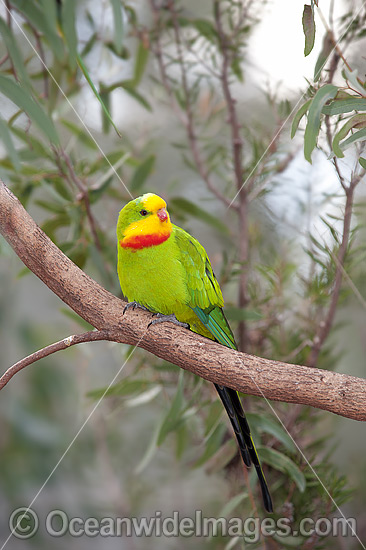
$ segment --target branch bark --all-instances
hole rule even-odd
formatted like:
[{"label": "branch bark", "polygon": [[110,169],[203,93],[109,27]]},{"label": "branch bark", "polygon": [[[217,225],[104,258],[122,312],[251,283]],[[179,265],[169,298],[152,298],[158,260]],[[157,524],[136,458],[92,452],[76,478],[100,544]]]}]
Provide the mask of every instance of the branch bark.
[{"label": "branch bark", "polygon": [[260,358],[232,350],[187,330],[168,323],[146,328],[152,317],[150,313],[138,310],[123,312],[125,303],[108,292],[71,262],[43,232],[7,187],[0,181],[0,231],[26,266],[36,275],[57,295],[78,314],[100,331],[108,331],[108,340],[138,346],[160,357],[215,383],[232,387],[242,392],[280,401],[305,404],[358,420],[366,420],[366,381],[352,376]]}]

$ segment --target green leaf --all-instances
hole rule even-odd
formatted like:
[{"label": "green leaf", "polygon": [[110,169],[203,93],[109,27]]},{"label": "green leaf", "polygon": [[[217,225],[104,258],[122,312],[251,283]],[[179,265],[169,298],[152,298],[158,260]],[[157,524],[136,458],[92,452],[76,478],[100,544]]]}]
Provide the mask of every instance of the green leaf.
[{"label": "green leaf", "polygon": [[27,92],[22,89],[22,87],[9,78],[8,78],[0,74],[0,91],[19,107],[25,111],[28,115],[41,130],[54,144],[59,145],[59,139],[55,128],[51,119],[46,114],[37,102]]},{"label": "green leaf", "polygon": [[154,428],[150,442],[142,459],[135,469],[135,474],[137,475],[141,474],[146,467],[152,459],[156,452],[158,447],[157,443],[164,419],[160,422],[156,423],[155,428]]},{"label": "green leaf", "polygon": [[12,140],[11,134],[5,121],[0,116],[0,137],[3,142],[8,154],[10,160],[15,170],[18,172],[22,169],[21,168],[19,157]]},{"label": "green leaf", "polygon": [[263,315],[255,311],[243,308],[231,307],[225,307],[225,314],[229,320],[238,321],[248,320],[253,321],[257,321],[263,318]]},{"label": "green leaf", "polygon": [[340,145],[340,141],[345,138],[351,129],[355,127],[364,127],[366,124],[366,114],[357,114],[350,118],[347,122],[337,133],[334,137],[332,145],[334,153],[338,158],[343,158],[344,156],[342,149]]},{"label": "green leaf", "polygon": [[150,402],[157,397],[162,390],[162,386],[156,385],[141,393],[136,396],[126,400],[124,404],[127,407],[133,407],[142,405]]},{"label": "green leaf", "polygon": [[312,50],[314,46],[315,36],[315,28],[314,11],[312,5],[304,5],[303,15],[302,19],[303,31],[305,36],[305,40],[304,55],[308,56]]},{"label": "green leaf", "polygon": [[145,46],[141,40],[140,41],[138,47],[135,64],[134,71],[133,83],[135,87],[139,85],[145,69],[148,60],[149,54],[149,49]]},{"label": "green leaf", "polygon": [[199,33],[199,34],[203,36],[209,41],[214,44],[217,42],[217,34],[216,30],[214,26],[210,21],[203,19],[195,19],[191,22],[196,29]]},{"label": "green leaf", "polygon": [[[340,148],[343,152],[353,144],[357,142],[362,142],[366,140],[366,128],[364,128],[356,132],[351,136],[345,140],[340,144]],[[365,125],[366,127],[366,123],[365,121]]]},{"label": "green leaf", "polygon": [[156,158],[155,159],[155,155],[151,155],[137,167],[131,179],[130,188],[131,192],[136,192],[140,190],[143,186],[146,180],[151,173],[154,167]]},{"label": "green leaf", "polygon": [[229,231],[226,225],[220,220],[215,216],[200,208],[197,204],[190,201],[184,198],[176,197],[169,200],[170,205],[175,210],[182,211],[204,222],[218,230],[224,234],[229,235]]},{"label": "green leaf", "polygon": [[294,453],[297,449],[292,439],[288,433],[284,429],[281,424],[270,418],[254,413],[247,412],[246,414],[248,421],[249,425],[260,432],[264,432],[269,434],[273,436],[285,446],[289,451]]},{"label": "green leaf", "polygon": [[219,446],[218,450],[211,457],[205,461],[205,468],[206,472],[210,475],[223,470],[237,454],[238,450],[237,445],[233,438],[226,441],[226,442]]},{"label": "green leaf", "polygon": [[241,492],[230,499],[224,506],[221,510],[218,515],[218,517],[225,517],[231,514],[244,500],[248,498],[248,493],[246,492],[242,492],[241,490]]},{"label": "green leaf", "polygon": [[308,110],[309,107],[312,101],[312,99],[310,99],[304,103],[299,109],[295,115],[292,123],[291,130],[291,138],[293,138],[296,132],[300,122],[302,118]]},{"label": "green leaf", "polygon": [[96,98],[97,98],[105,114],[109,121],[112,125],[116,132],[119,137],[122,137],[119,131],[115,125],[110,114],[101,97],[99,93],[96,89],[85,66],[83,61],[79,54],[77,54],[77,60],[78,64],[84,75]]},{"label": "green leaf", "polygon": [[239,56],[235,55],[231,64],[231,68],[233,72],[240,82],[243,82],[243,77],[242,64],[241,66],[242,60]]},{"label": "green leaf", "polygon": [[223,423],[218,425],[207,440],[206,443],[205,449],[203,453],[199,459],[194,463],[194,467],[196,468],[206,463],[219,449],[221,445],[224,434],[226,430],[226,426]]},{"label": "green leaf", "polygon": [[326,102],[334,98],[338,91],[337,87],[331,84],[326,84],[318,90],[312,100],[309,108],[307,125],[306,126],[304,138],[304,155],[306,160],[311,164],[311,155],[317,143],[317,139],[320,127],[320,119],[322,110]]},{"label": "green leaf", "polygon": [[[110,93],[106,91],[105,90],[101,84],[100,89],[100,97],[108,112],[110,111]],[[104,110],[102,110],[102,129],[104,134],[107,134],[109,130],[110,125],[110,121],[108,117],[106,115]]]},{"label": "green leaf", "polygon": [[139,379],[131,380],[128,378],[123,379],[109,388],[101,388],[89,391],[86,396],[95,399],[100,399],[103,395],[104,397],[115,396],[119,396],[123,397],[128,396],[135,394],[139,394],[144,391],[145,391],[149,384],[145,379]]},{"label": "green leaf", "polygon": [[44,146],[44,144],[38,139],[35,136],[24,130],[13,126],[11,129],[12,133],[18,137],[22,141],[26,144],[26,149],[22,149],[19,153],[20,155],[24,153],[32,153],[35,155],[31,158],[50,158],[51,156],[49,147]]},{"label": "green leaf", "polygon": [[357,91],[362,95],[365,95],[365,86],[361,84],[361,83],[358,76],[358,70],[356,69],[352,70],[354,71],[349,70],[346,66],[343,69],[344,76],[347,81],[351,84],[352,84],[352,88]]},{"label": "green leaf", "polygon": [[66,119],[61,119],[61,123],[74,135],[75,135],[82,144],[92,150],[95,151],[99,150],[95,142],[86,132],[83,128]]},{"label": "green leaf", "polygon": [[321,75],[321,71],[322,71],[329,58],[329,56],[333,50],[334,44],[330,37],[328,33],[326,33],[323,40],[323,44],[316,63],[314,71],[314,82],[318,81]]},{"label": "green leaf", "polygon": [[29,91],[32,89],[32,85],[24,65],[23,60],[16,41],[12,32],[10,28],[0,16],[0,32],[3,38],[18,78],[21,82],[23,87]]},{"label": "green leaf", "polygon": [[16,7],[35,28],[44,35],[44,37],[49,44],[54,54],[59,61],[62,61],[64,54],[63,42],[57,32],[52,20],[52,16],[50,10],[45,10],[36,4],[36,2],[31,2],[28,0],[12,0],[12,5]]},{"label": "green leaf", "polygon": [[118,86],[119,87],[123,88],[127,93],[137,101],[145,108],[150,111],[152,111],[151,105],[149,103],[140,93],[136,91],[133,81],[129,80],[125,80],[127,81],[120,82]]},{"label": "green leaf", "polygon": [[366,159],[362,157],[360,157],[359,162],[363,169],[364,168],[366,171]]},{"label": "green leaf", "polygon": [[340,100],[336,99],[329,104],[324,106],[321,113],[328,115],[333,115],[344,114],[353,111],[361,111],[366,110],[366,98],[361,98],[357,97],[349,96],[349,98]]},{"label": "green leaf", "polygon": [[114,29],[114,43],[117,54],[120,55],[122,51],[123,43],[123,25],[122,8],[122,4],[120,0],[110,0],[112,7],[113,11]]},{"label": "green leaf", "polygon": [[165,416],[158,435],[157,441],[157,445],[160,446],[163,442],[168,434],[179,426],[183,412],[184,399],[183,392],[184,383],[183,380],[183,371],[180,371],[176,394],[171,404],[170,408]]},{"label": "green leaf", "polygon": [[299,488],[300,492],[304,492],[306,485],[306,480],[304,475],[298,467],[292,460],[282,453],[274,449],[270,448],[263,447],[259,447],[258,450],[261,461],[266,463],[276,469],[280,471],[289,475]]},{"label": "green leaf", "polygon": [[36,204],[47,211],[59,214],[63,214],[64,212],[64,207],[56,203],[40,199],[34,200],[35,204]]},{"label": "green leaf", "polygon": [[48,23],[52,28],[56,28],[58,23],[57,18],[57,2],[51,2],[48,0],[38,0],[41,5],[42,12],[46,15],[46,20],[47,18]]},{"label": "green leaf", "polygon": [[[78,38],[77,38],[75,17],[76,3],[74,0],[63,0],[61,5],[61,9],[62,27],[64,34],[69,53],[68,64],[73,71],[77,65],[77,56],[78,58],[77,50]],[[45,1],[49,3],[54,3],[47,0]]]},{"label": "green leaf", "polygon": [[210,405],[209,411],[206,420],[205,432],[205,436],[207,436],[216,425],[221,417],[223,412],[222,402],[218,400],[214,400]]}]

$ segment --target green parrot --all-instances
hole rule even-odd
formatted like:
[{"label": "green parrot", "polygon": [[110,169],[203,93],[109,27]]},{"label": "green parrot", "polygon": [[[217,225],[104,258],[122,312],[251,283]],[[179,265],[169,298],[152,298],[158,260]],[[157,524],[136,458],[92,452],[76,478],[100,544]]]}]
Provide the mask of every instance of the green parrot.
[{"label": "green parrot", "polygon": [[[129,301],[128,307],[141,306],[158,315],[152,323],[171,321],[189,328],[193,331],[233,349],[237,349],[234,337],[223,311],[224,302],[221,291],[204,248],[195,238],[179,227],[172,224],[163,199],[153,193],[148,193],[131,201],[120,211],[117,227],[118,251],[118,275],[122,291]],[[257,473],[263,497],[264,506],[267,512],[273,512],[271,497],[238,393],[234,389],[214,384],[230,419],[244,464],[248,467],[253,463]]]}]

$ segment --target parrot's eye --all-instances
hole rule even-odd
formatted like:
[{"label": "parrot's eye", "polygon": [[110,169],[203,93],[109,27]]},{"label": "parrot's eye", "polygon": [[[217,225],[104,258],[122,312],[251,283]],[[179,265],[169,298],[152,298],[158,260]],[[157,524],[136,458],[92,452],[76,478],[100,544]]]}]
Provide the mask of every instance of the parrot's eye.
[{"label": "parrot's eye", "polygon": [[144,209],[139,212],[142,216],[146,216],[148,214],[147,210]]}]

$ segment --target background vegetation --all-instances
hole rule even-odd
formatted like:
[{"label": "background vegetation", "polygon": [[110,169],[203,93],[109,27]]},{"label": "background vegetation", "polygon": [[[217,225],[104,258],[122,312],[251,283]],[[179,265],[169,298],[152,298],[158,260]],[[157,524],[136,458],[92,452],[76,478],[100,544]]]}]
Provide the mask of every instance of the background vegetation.
[{"label": "background vegetation", "polygon": [[[242,350],[269,358],[363,375],[365,344],[365,209],[362,178],[365,172],[366,102],[364,43],[366,11],[362,3],[343,3],[326,18],[313,2],[304,9],[303,20],[285,22],[304,33],[305,56],[311,52],[315,39],[323,44],[309,80],[299,94],[274,92],[277,83],[255,88],[251,81],[251,39],[266,3],[259,1],[150,2],[9,0],[1,7],[0,83],[2,156],[0,166],[1,176],[53,241],[79,266],[117,296],[115,226],[119,209],[132,197],[151,190],[166,197],[173,221],[196,235],[208,251],[226,300],[226,311]],[[24,371],[1,393],[1,483],[2,539],[8,536],[7,519],[14,508],[29,504],[39,492],[33,506],[41,517],[57,507],[71,516],[154,516],[156,510],[193,517],[195,509],[207,516],[246,517],[262,513],[254,472],[245,475],[222,409],[208,383],[138,350],[131,354],[129,347],[97,342],[55,355]],[[244,402],[272,492],[277,517],[290,517],[294,531],[303,517],[330,517],[341,512],[358,520],[357,535],[364,541],[364,427],[312,409],[247,397]],[[2,239],[0,312],[2,369],[38,348],[75,332],[85,325],[22,266]],[[284,540],[261,540],[249,547],[359,548],[358,540],[295,536]],[[52,539],[41,531],[33,540],[8,542],[11,548],[100,546],[101,539]],[[119,379],[73,443],[68,447],[110,380],[123,364]],[[152,541],[110,538],[102,541],[105,548],[143,547]],[[241,537],[211,538],[208,547],[246,547]],[[161,547],[202,547],[201,539],[158,540]]]}]

